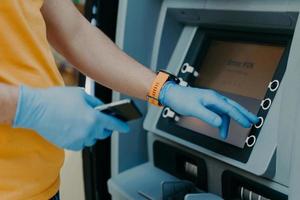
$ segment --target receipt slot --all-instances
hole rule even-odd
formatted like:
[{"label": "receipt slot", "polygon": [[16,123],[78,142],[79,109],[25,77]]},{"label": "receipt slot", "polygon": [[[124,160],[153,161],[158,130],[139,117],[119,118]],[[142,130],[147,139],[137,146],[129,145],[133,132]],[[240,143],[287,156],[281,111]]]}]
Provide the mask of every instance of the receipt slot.
[{"label": "receipt slot", "polygon": [[[164,0],[160,1],[150,0],[121,1],[119,16],[126,16],[125,24],[120,20],[118,37],[123,49],[143,63],[150,66],[153,71],[163,69],[178,76],[182,85],[214,90],[232,99],[245,107],[259,117],[259,122],[248,129],[243,128],[231,119],[228,137],[225,141],[219,137],[219,131],[200,120],[189,116],[181,116],[167,107],[160,108],[147,105],[143,127],[147,132],[139,131],[142,124],[135,124],[133,135],[114,135],[113,140],[113,175],[109,182],[109,187],[112,197],[117,200],[130,199],[162,199],[165,193],[171,199],[180,194],[177,199],[198,199],[202,197],[227,200],[258,199],[287,200],[289,196],[291,157],[294,145],[293,141],[299,113],[296,112],[300,97],[300,93],[296,89],[300,82],[295,76],[299,74],[300,30],[298,15],[300,8],[300,2],[275,0],[225,1]],[[146,152],[141,156],[127,156],[136,152]],[[138,15],[141,22],[135,20]],[[289,117],[287,109],[293,118]]]}]

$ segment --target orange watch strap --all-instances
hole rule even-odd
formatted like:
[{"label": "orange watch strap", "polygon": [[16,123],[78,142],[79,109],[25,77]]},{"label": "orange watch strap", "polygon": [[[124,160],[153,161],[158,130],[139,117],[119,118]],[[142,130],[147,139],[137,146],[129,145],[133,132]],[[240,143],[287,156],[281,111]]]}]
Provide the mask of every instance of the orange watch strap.
[{"label": "orange watch strap", "polygon": [[168,80],[170,75],[164,72],[160,71],[157,75],[153,82],[149,92],[147,96],[148,100],[148,102],[152,104],[157,106],[161,106],[159,102],[159,95],[161,90],[163,86],[167,81]]}]

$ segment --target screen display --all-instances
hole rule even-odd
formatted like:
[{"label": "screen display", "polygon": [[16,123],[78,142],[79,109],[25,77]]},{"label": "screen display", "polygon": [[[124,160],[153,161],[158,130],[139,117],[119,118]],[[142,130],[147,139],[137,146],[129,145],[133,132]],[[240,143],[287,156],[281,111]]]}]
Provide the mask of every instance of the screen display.
[{"label": "screen display", "polygon": [[[193,85],[195,87],[212,89],[236,101],[253,113],[257,114],[260,108],[260,104],[264,97],[268,88],[268,85],[272,78],[276,70],[285,49],[283,46],[264,44],[240,42],[235,42],[216,40],[211,41],[211,42],[206,55],[198,71],[199,75]],[[208,125],[197,119],[189,117],[182,117],[178,123],[179,126],[183,127],[208,136],[221,140],[219,136],[219,130]],[[250,129],[243,128],[233,120],[230,121],[229,134],[226,142],[238,147],[243,148]]]}]

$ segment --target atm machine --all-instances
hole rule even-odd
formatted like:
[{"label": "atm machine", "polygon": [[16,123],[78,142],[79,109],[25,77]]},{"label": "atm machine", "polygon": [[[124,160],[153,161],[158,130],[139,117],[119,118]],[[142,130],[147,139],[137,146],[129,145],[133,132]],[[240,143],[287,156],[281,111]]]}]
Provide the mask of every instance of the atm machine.
[{"label": "atm machine", "polygon": [[[144,119],[130,123],[132,131],[129,135],[114,134],[112,140],[112,177],[107,184],[113,200],[192,200],[196,199],[257,200],[298,200],[300,154],[298,145],[300,125],[300,24],[298,20],[300,1],[294,0],[177,0],[123,0],[119,4],[117,43],[124,51],[155,71],[163,69],[178,76],[182,85],[213,89],[233,99],[259,116],[261,122],[248,129],[242,128],[233,121],[230,122],[229,135],[225,141],[219,138],[217,129],[211,127],[199,120],[179,115],[167,107],[154,107],[137,100],[136,102],[144,114]],[[114,100],[125,98],[122,94],[114,93]]]}]

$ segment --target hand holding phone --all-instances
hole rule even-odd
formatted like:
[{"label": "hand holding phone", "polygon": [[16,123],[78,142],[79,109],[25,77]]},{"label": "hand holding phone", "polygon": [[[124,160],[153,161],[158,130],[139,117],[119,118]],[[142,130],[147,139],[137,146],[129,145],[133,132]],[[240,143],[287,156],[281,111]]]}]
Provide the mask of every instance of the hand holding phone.
[{"label": "hand holding phone", "polygon": [[117,118],[125,122],[126,122],[137,119],[143,116],[142,115],[142,114],[137,107],[133,101],[134,100],[128,99],[125,99],[118,101],[107,104],[104,104],[95,108],[95,109],[99,111]]}]

